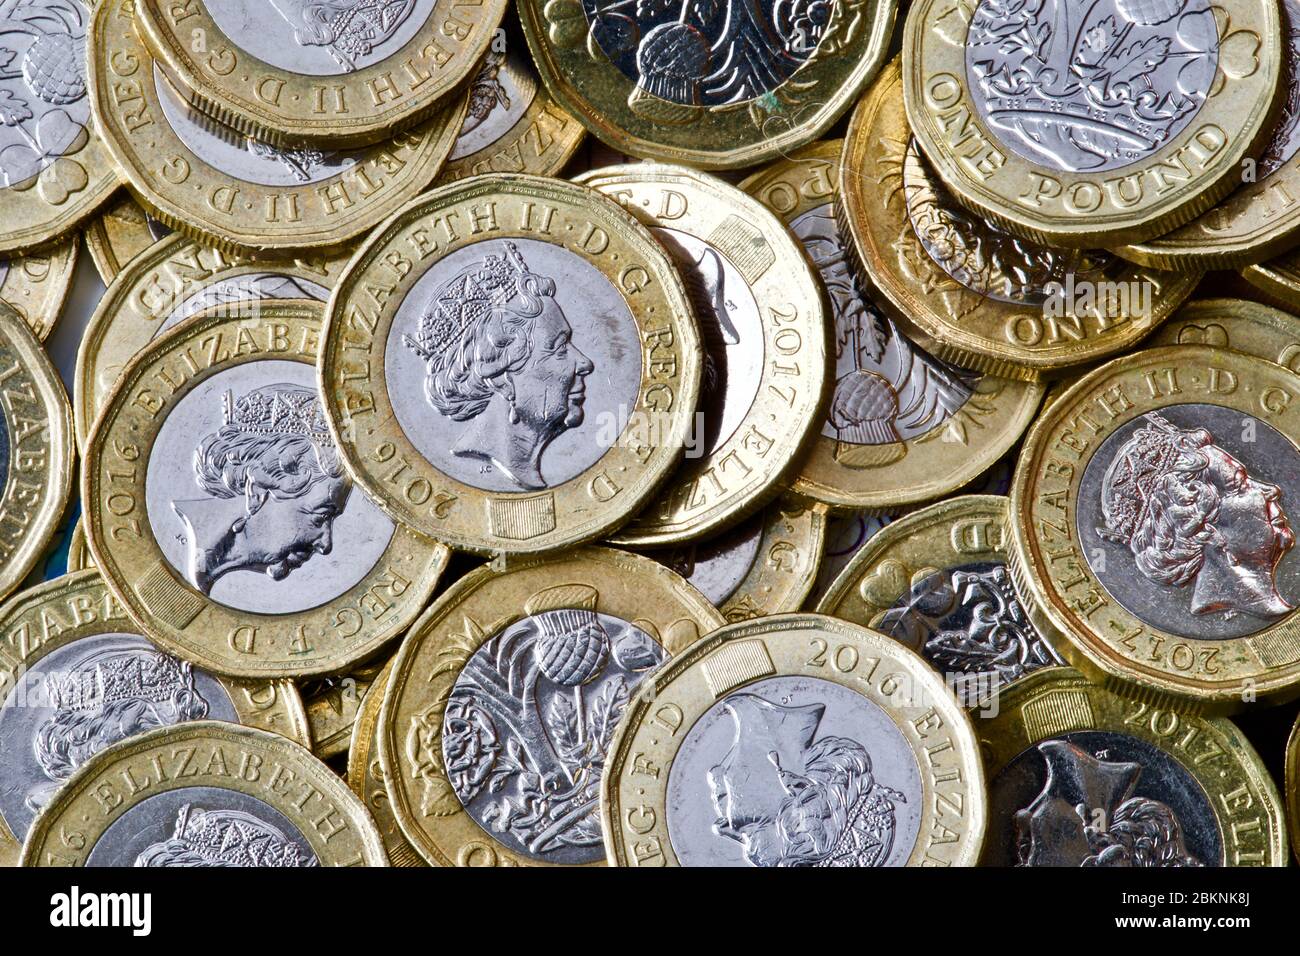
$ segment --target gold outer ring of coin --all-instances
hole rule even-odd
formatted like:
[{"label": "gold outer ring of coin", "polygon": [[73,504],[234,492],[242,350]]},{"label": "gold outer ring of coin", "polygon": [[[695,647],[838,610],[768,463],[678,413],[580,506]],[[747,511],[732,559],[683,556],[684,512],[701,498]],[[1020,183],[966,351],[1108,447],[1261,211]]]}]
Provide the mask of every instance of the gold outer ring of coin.
[{"label": "gold outer ring of coin", "polygon": [[62,314],[78,255],[78,244],[74,238],[40,252],[30,253],[0,264],[0,303],[6,304],[18,314],[42,342],[47,338]]},{"label": "gold outer ring of coin", "polygon": [[69,574],[94,568],[94,564],[85,535],[84,516],[78,516],[70,533],[67,563],[67,570]]},{"label": "gold outer ring of coin", "polygon": [[[968,393],[960,409],[922,434],[899,440],[874,435],[872,444],[843,441],[823,431],[814,438],[794,477],[793,492],[839,510],[892,513],[942,497],[974,481],[1020,438],[1032,419],[1045,389],[1038,384],[991,376],[966,384]],[[886,327],[883,334],[896,345],[912,350],[911,358],[900,357],[900,365],[922,363],[930,375],[952,374],[918,349],[884,315],[878,317],[861,284],[849,234],[831,212],[837,202],[841,140],[813,144],[751,175],[740,186],[778,215],[797,234],[804,216],[821,216],[834,235],[818,237],[823,242],[812,258],[829,293],[837,350],[847,346],[863,316]],[[891,385],[888,395],[898,405],[897,388]],[[882,418],[881,422],[897,432],[894,423]],[[883,378],[875,369],[859,370]],[[980,438],[978,448],[971,448],[974,437]],[[852,372],[840,377],[847,385]],[[854,325],[840,331],[839,323]]]},{"label": "gold outer ring of coin", "polygon": [[[1109,269],[1096,258],[1111,259],[1109,254],[1034,248],[989,226],[953,202],[917,149],[904,110],[901,60],[889,64],[851,115],[839,180],[840,211],[872,287],[880,293],[880,301],[918,343],[939,358],[954,364],[1008,378],[1034,380],[1129,349],[1192,293],[1198,277],[1164,274],[1122,262]],[[1032,277],[1045,301],[1027,300],[1005,275],[1006,288],[995,294],[996,275],[974,274],[964,263],[975,257],[986,261],[994,255],[1008,259],[1007,272],[1022,270]],[[941,242],[954,250],[946,261],[935,258]],[[1097,291],[1103,286],[1116,292],[1114,299]],[[940,236],[938,244],[921,240],[932,233]]]},{"label": "gold outer ring of coin", "polygon": [[707,635],[663,665],[635,693],[618,727],[606,762],[601,801],[602,826],[609,863],[621,866],[681,866],[670,836],[668,794],[671,769],[685,739],[700,718],[725,696],[770,677],[792,676],[830,682],[859,694],[891,720],[916,758],[921,794],[914,794],[923,809],[916,842],[905,865],[971,866],[978,857],[987,821],[984,775],[970,719],[925,660],[888,637],[847,622],[816,614],[786,614],[730,625]]},{"label": "gold outer ring of coin", "polygon": [[105,285],[109,285],[134,257],[170,233],[169,227],[149,218],[146,212],[127,190],[123,189],[101,213],[85,225],[83,232],[85,243],[97,271]]},{"label": "gold outer ring of coin", "polygon": [[647,81],[636,82],[606,57],[579,0],[520,0],[518,10],[528,44],[542,80],[557,102],[586,125],[590,132],[619,151],[638,157],[708,169],[732,169],[758,164],[818,138],[847,109],[886,58],[898,5],[892,0],[873,0],[857,5],[832,5],[829,21],[807,60],[789,77],[764,94],[736,103],[691,106],[650,94]]},{"label": "gold outer ring of coin", "polygon": [[[962,649],[946,648],[937,652],[915,644],[923,635],[901,628],[893,632],[885,614],[908,601],[913,587],[938,574],[974,564],[1006,565],[1008,537],[1006,527],[1009,499],[994,495],[968,495],[955,497],[905,515],[876,533],[854,556],[815,607],[814,611],[884,632],[923,657],[938,674],[975,678],[961,698],[972,703],[1004,689],[1034,670],[1062,663],[1050,640],[1061,640],[1050,632],[1037,632],[1027,635],[1013,676],[1011,666],[1003,661],[995,672],[954,663]],[[1013,589],[1009,571],[1005,587]]]},{"label": "gold outer ring of coin", "polygon": [[0,550],[0,599],[18,587],[42,556],[61,523],[70,498],[75,457],[71,412],[64,387],[44,348],[21,317],[10,307],[0,302],[0,375],[4,379],[3,427],[7,436],[6,503],[0,522],[0,539],[6,543]]},{"label": "gold outer ring of coin", "polygon": [[[438,114],[420,126],[358,153],[353,164],[318,182],[275,187],[235,178],[195,154],[173,129],[160,104],[158,83],[165,83],[135,30],[132,0],[108,0],[94,10],[88,49],[91,98],[101,136],[131,194],[158,220],[205,243],[228,249],[297,250],[337,247],[371,228],[403,203],[427,187],[441,167],[459,129],[467,102],[463,96],[447,101]],[[212,125],[212,135],[235,139],[244,148],[249,140],[229,129]]]},{"label": "gold outer ring of coin", "polygon": [[1292,252],[1262,263],[1248,266],[1239,271],[1249,285],[1280,305],[1294,312],[1300,311],[1300,252]]},{"label": "gold outer ring of coin", "polygon": [[[728,298],[752,297],[755,313],[741,307],[725,316],[700,317],[701,336],[708,340],[712,334],[725,341],[724,317],[734,337],[761,336],[760,375],[750,404],[730,435],[705,454],[685,460],[673,474],[666,491],[609,539],[617,547],[657,547],[708,537],[754,513],[781,491],[823,417],[828,392],[827,359],[829,332],[822,292],[799,246],[770,211],[742,191],[708,174],[659,163],[637,163],[593,170],[573,180],[619,202],[651,230],[666,237],[663,244],[680,262],[684,281],[699,287],[693,306],[712,309],[705,277],[673,233],[683,234],[710,249],[745,285],[727,292]],[[721,406],[704,399],[696,417],[723,416]],[[693,430],[697,443],[711,432],[707,423]],[[732,313],[745,328],[734,328]]]},{"label": "gold outer ring of coin", "polygon": [[1300,862],[1300,715],[1288,736],[1284,768],[1284,785],[1287,816],[1290,830],[1290,840],[1292,851]]},{"label": "gold outer ring of coin", "polygon": [[[0,607],[0,627],[4,633],[22,636],[10,645],[15,653],[0,655],[0,707],[16,692],[23,674],[30,672],[39,679],[47,657],[66,646],[102,635],[128,636],[137,634],[137,628],[94,570],[73,573],[51,580],[12,597]],[[310,740],[304,707],[291,680],[248,682],[212,676],[222,686],[241,724],[275,732],[304,745]],[[22,842],[4,820],[0,818],[0,866],[17,866]],[[33,692],[29,680],[26,693]]]},{"label": "gold outer ring of coin", "polygon": [[374,652],[405,629],[427,601],[448,558],[447,549],[398,524],[383,558],[344,593],[313,609],[279,614],[253,613],[222,605],[190,584],[164,554],[146,511],[148,466],[160,428],[182,398],[211,377],[249,362],[269,359],[312,364],[320,341],[322,305],[304,300],[262,300],[257,302],[220,305],[197,315],[151,344],[125,369],[89,435],[82,477],[82,499],[86,504],[86,533],[95,565],[131,615],[158,646],[214,672],[252,678],[337,673]]},{"label": "gold outer ring of coin", "polygon": [[[1288,858],[1282,799],[1264,763],[1241,731],[1230,720],[1192,715],[1151,702],[1126,697],[1087,680],[1081,673],[1068,668],[1052,668],[1028,675],[1001,693],[999,713],[977,723],[992,805],[999,807],[999,778],[1012,762],[1050,740],[1070,741],[1083,750],[1084,757],[1139,764],[1138,796],[1150,798],[1150,789],[1142,786],[1143,778],[1158,771],[1149,764],[1112,750],[1134,740],[1136,755],[1151,747],[1162,751],[1189,776],[1186,799],[1202,798],[1205,810],[1213,815],[1224,854],[1217,861],[1199,860],[1205,866],[1286,866]],[[1016,846],[1011,814],[991,815],[981,866],[1010,866],[1016,864]],[[1107,755],[1102,757],[1074,735],[1090,733],[1107,735]],[[1117,805],[1088,808],[1105,814],[1101,830],[1109,830]],[[1076,818],[1069,823],[1079,826],[1081,836],[1083,824]],[[1174,823],[1186,823],[1172,813]]]},{"label": "gold outer ring of coin", "polygon": [[[1290,614],[1248,636],[1201,640],[1150,626],[1116,599],[1098,574],[1078,537],[1075,510],[1083,474],[1098,447],[1125,424],[1173,405],[1205,404],[1227,409],[1271,427],[1294,446],[1300,438],[1300,393],[1292,371],[1245,353],[1198,345],[1176,345],[1145,350],[1109,362],[1080,379],[1045,410],[1025,441],[1010,492],[1011,566],[1017,589],[1042,633],[1056,627],[1064,638],[1056,649],[1075,667],[1115,690],[1191,712],[1221,714],[1244,707],[1247,687],[1259,700],[1288,700],[1300,692],[1300,651],[1290,633]],[[1116,573],[1137,575],[1136,566]]]},{"label": "gold outer ring of coin", "polygon": [[[331,296],[318,369],[326,416],[348,470],[377,503],[398,522],[456,548],[487,553],[548,551],[592,541],[622,525],[658,491],[681,459],[699,397],[702,373],[701,344],[683,283],[667,255],[646,228],[612,200],[580,185],[540,177],[501,174],[475,177],[434,189],[408,204],[376,230],[357,250]],[[481,242],[496,241],[491,253],[501,255],[502,240],[544,241],[597,268],[629,310],[642,346],[641,381],[634,404],[628,406],[628,426],[593,464],[574,477],[536,493],[490,492],[454,479],[425,458],[398,422],[385,382],[384,357],[399,307],[426,272],[416,264],[433,256],[428,269],[455,252]],[[647,448],[647,434],[658,440]]]},{"label": "gold outer ring of coin", "polygon": [[[193,313],[203,294],[244,279],[271,276],[291,280],[297,288],[324,301],[347,261],[347,255],[310,254],[293,259],[224,251],[175,233],[154,243],[130,261],[103,293],[82,335],[73,380],[73,409],[79,447],[84,448],[91,426],[125,366],[159,336]],[[242,293],[234,298],[249,298]]]},{"label": "gold outer ring of coin", "polygon": [[[139,0],[137,26],[150,52],[178,83],[178,88],[196,107],[231,128],[280,147],[320,146],[326,148],[357,147],[376,144],[431,117],[456,96],[487,50],[507,5],[506,0],[490,0],[429,13],[398,49],[375,64],[350,64],[336,73],[313,73],[282,68],[256,57],[231,38],[204,3],[186,5],[154,0]],[[296,37],[296,27],[270,8],[258,4],[253,8],[285,30],[286,37]],[[195,50],[194,35],[206,37],[201,49]]]},{"label": "gold outer ring of coin", "polygon": [[[369,813],[342,780],[301,746],[273,733],[222,722],[205,720],[158,728],[118,743],[97,754],[74,772],[34,823],[22,853],[21,866],[86,866],[100,838],[137,803],[177,790],[209,787],[238,793],[271,806],[297,829],[322,866],[386,866],[383,846]],[[117,859],[108,865],[126,865]]]},{"label": "gold outer ring of coin", "polygon": [[[518,172],[542,176],[556,176],[573,155],[586,134],[586,128],[557,104],[536,75],[521,33],[513,27],[513,14],[508,12],[504,28],[506,39],[505,52],[490,50],[470,84],[469,107],[464,125],[437,182],[443,184],[475,175],[497,172]],[[514,117],[512,124],[493,139],[479,145],[480,137],[473,134],[479,123],[492,125],[503,95],[508,95],[507,115]],[[487,115],[479,115],[479,101],[489,104]],[[477,147],[461,155],[471,145]]]},{"label": "gold outer ring of coin", "polygon": [[1273,362],[1300,374],[1300,324],[1295,316],[1269,306],[1248,300],[1225,298],[1190,301],[1177,311],[1145,344],[1150,347],[1169,345],[1203,345],[1243,352]]},{"label": "gold outer ring of coin", "polygon": [[302,694],[312,741],[311,751],[320,759],[328,760],[346,753],[364,695],[368,692],[383,663],[384,653],[377,660],[369,661],[354,667],[341,676],[299,681],[299,689]]},{"label": "gold outer ring of coin", "polygon": [[718,611],[676,574],[647,557],[603,547],[584,547],[553,557],[528,557],[501,573],[485,566],[470,572],[442,594],[409,631],[396,658],[379,717],[379,756],[395,815],[408,841],[433,865],[537,865],[541,862],[494,839],[465,809],[446,771],[442,729],[450,696],[465,665],[485,643],[512,624],[539,612],[533,602],[581,588],[594,600],[594,613],[620,618],[650,636],[671,656],[724,623]]},{"label": "gold outer ring of coin", "polygon": [[[1025,157],[981,118],[969,87],[969,28],[978,8],[975,4],[953,6],[941,0],[916,0],[908,14],[903,35],[904,87],[907,115],[921,149],[956,200],[1015,234],[1047,245],[1087,249],[1138,243],[1173,231],[1208,210],[1240,183],[1241,161],[1256,155],[1272,133],[1280,104],[1283,51],[1280,10],[1277,1],[1227,0],[1214,6],[1220,47],[1213,82],[1197,114],[1147,156],[1112,170],[1097,172],[1066,171]],[[1058,25],[1043,24],[1050,39]],[[1236,34],[1238,42],[1226,43],[1228,30]],[[1025,21],[1031,31],[1039,24]]]},{"label": "gold outer ring of coin", "polygon": [[347,751],[347,783],[370,812],[383,843],[391,867],[424,867],[429,865],[411,845],[402,832],[393,811],[379,757],[380,708],[392,672],[394,659],[390,658],[365,693],[354,723]]}]

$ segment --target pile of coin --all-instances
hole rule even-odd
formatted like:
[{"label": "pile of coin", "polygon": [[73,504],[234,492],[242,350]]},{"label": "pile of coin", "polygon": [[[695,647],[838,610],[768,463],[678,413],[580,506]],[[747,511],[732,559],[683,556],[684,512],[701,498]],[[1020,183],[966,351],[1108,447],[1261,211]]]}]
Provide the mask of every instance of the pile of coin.
[{"label": "pile of coin", "polygon": [[[1300,146],[1300,0],[793,0],[789,3],[577,0],[271,0],[3,0],[0,27],[0,669],[0,862],[12,865],[1284,866],[1300,817],[1300,732],[1283,748],[1258,726],[1289,728],[1300,691],[1300,555],[1288,517],[1300,500]],[[107,289],[85,316],[65,304],[82,242]]]}]

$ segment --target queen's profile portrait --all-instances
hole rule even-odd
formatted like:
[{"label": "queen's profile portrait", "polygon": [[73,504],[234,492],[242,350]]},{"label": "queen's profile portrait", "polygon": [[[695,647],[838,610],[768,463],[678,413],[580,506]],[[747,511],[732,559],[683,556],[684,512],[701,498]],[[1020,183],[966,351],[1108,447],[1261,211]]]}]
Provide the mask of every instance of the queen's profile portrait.
[{"label": "queen's profile portrait", "polygon": [[237,399],[228,391],[223,399],[223,425],[200,441],[193,455],[194,477],[206,496],[170,502],[183,526],[188,547],[185,574],[192,585],[206,595],[223,575],[239,570],[263,571],[278,582],[316,555],[331,553],[333,522],[343,512],[353,485],[342,466],[314,389],[291,384],[278,384],[252,390]]},{"label": "queen's profile portrait", "polygon": [[403,335],[403,341],[425,364],[425,399],[439,415],[466,424],[451,449],[453,455],[483,461],[520,490],[538,490],[549,487],[542,468],[544,451],[556,437],[584,422],[585,380],[596,367],[573,341],[573,328],[557,300],[555,280],[532,271],[513,242],[503,242],[500,254],[490,254],[441,283],[421,312],[415,336]]},{"label": "queen's profile portrait", "polygon": [[1293,607],[1277,590],[1277,566],[1296,540],[1282,505],[1281,488],[1253,477],[1239,460],[1219,446],[1208,429],[1180,429],[1153,412],[1125,443],[1107,467],[1101,489],[1104,526],[1096,529],[1099,536],[1127,547],[1141,576],[1166,588],[1191,589],[1191,611],[1195,614],[1223,613],[1230,618],[1241,612],[1270,620],[1292,611]]}]

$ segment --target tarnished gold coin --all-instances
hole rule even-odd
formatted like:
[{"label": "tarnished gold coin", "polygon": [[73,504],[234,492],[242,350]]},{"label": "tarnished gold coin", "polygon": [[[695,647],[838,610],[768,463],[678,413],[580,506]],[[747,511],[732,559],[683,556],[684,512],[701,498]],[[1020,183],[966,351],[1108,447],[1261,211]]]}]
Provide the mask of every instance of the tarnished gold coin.
[{"label": "tarnished gold coin", "polygon": [[383,697],[391,676],[393,661],[389,659],[365,693],[353,724],[347,752],[347,783],[369,810],[383,842],[390,867],[423,867],[428,865],[403,834],[394,814],[379,756],[379,716]]},{"label": "tarnished gold coin", "polygon": [[167,225],[212,245],[262,250],[295,250],[336,247],[370,229],[402,204],[428,186],[447,157],[467,106],[463,95],[446,101],[429,121],[383,142],[348,152],[299,147],[279,148],[242,133],[192,108],[149,54],[135,31],[133,0],[112,0],[96,6],[88,51],[93,79],[90,92],[100,132],[127,185],[151,214]]},{"label": "tarnished gold coin", "polygon": [[301,681],[300,686],[311,734],[313,753],[324,761],[346,753],[362,702],[384,662],[381,654],[381,660],[361,664],[342,675]]},{"label": "tarnished gold coin", "polygon": [[1244,162],[1240,185],[1218,205],[1178,229],[1142,243],[1115,248],[1116,253],[1136,262],[1157,268],[1196,271],[1235,268],[1265,260],[1300,244],[1300,205],[1295,201],[1300,192],[1300,161],[1295,161],[1300,148],[1300,9],[1299,0],[1281,0],[1283,59],[1281,112],[1260,154]]},{"label": "tarnished gold coin", "polygon": [[581,548],[556,557],[523,559],[503,572],[482,566],[453,584],[411,628],[396,659],[379,718],[379,755],[393,810],[407,838],[425,859],[438,865],[598,864],[604,861],[599,810],[602,773],[611,739],[632,693],[651,671],[724,621],[714,607],[680,577],[646,557],[604,548]]},{"label": "tarnished gold coin", "polygon": [[215,676],[158,650],[144,638],[94,570],[59,577],[14,596],[0,608],[0,631],[10,638],[0,648],[0,809],[0,865],[16,866],[23,841],[35,815],[49,803],[61,785],[98,752],[119,741],[151,729],[201,719],[223,720],[276,732],[302,744],[308,743],[306,714],[292,681],[241,681]]},{"label": "tarnished gold coin", "polygon": [[608,860],[624,866],[814,866],[833,867],[974,865],[986,824],[984,777],[970,720],[941,680],[918,655],[879,633],[822,615],[790,614],[734,624],[708,635],[661,667],[634,695],[612,744],[600,804]]},{"label": "tarnished gold coin", "polygon": [[903,40],[907,115],[923,152],[958,200],[1015,233],[1045,244],[1087,249],[1139,242],[1170,232],[1209,209],[1241,182],[1242,160],[1258,155],[1275,128],[1285,52],[1278,1],[1106,0],[1084,6],[1066,1],[1008,5],[998,0],[918,0],[908,14]]},{"label": "tarnished gold coin", "polygon": [[17,588],[37,563],[60,526],[71,492],[75,456],[71,414],[64,388],[45,350],[26,324],[13,309],[0,302],[0,491],[4,500],[0,513],[0,598]]},{"label": "tarnished gold coin", "polygon": [[1053,668],[1028,676],[1001,694],[999,714],[976,724],[988,779],[989,822],[981,866],[1190,867],[1286,866],[1288,857],[1281,798],[1261,759],[1244,735],[1229,720],[1197,716],[1115,694],[1068,668]]},{"label": "tarnished gold coin", "polygon": [[672,549],[650,550],[643,552],[681,575],[721,611],[728,623],[799,610],[817,576],[823,553],[826,513],[824,506],[810,504],[789,496],[773,503],[757,514],[711,539],[689,542]]},{"label": "tarnished gold coin", "polygon": [[216,672],[249,677],[294,676],[341,672],[402,632],[425,604],[448,557],[447,549],[388,519],[347,476],[323,418],[314,370],[320,340],[322,306],[308,301],[267,300],[205,311],[153,342],[124,370],[89,436],[81,483],[88,541],[96,565],[127,610],[161,647]]},{"label": "tarnished gold coin", "polygon": [[270,4],[241,0],[197,0],[189,3],[138,0],[138,26],[152,54],[184,90],[184,97],[224,124],[278,146],[331,148],[374,145],[442,110],[486,53],[506,7],[506,0],[481,0],[472,4],[440,5],[434,0],[401,0],[381,5],[339,4],[322,5],[288,0]]},{"label": "tarnished gold coin", "polygon": [[952,498],[907,515],[887,525],[858,552],[816,606],[816,611],[871,628],[897,640],[923,657],[966,704],[986,702],[1032,671],[1062,663],[1061,659],[1037,629],[1016,593],[1007,562],[1007,498],[999,496],[973,495]]},{"label": "tarnished gold coin", "polygon": [[639,163],[592,171],[575,180],[619,201],[653,232],[674,260],[690,292],[704,347],[704,372],[695,424],[684,462],[674,473],[665,492],[611,539],[617,544],[640,548],[704,538],[751,514],[781,490],[822,416],[826,390],[828,327],[817,282],[797,243],[767,209],[741,191],[712,176],[675,166]]},{"label": "tarnished gold coin", "polygon": [[1297,719],[1288,738],[1284,768],[1284,784],[1286,807],[1286,815],[1289,822],[1291,847],[1293,853],[1300,854],[1300,718]]},{"label": "tarnished gold coin", "polygon": [[479,552],[541,552],[589,541],[613,532],[652,498],[686,449],[701,380],[701,344],[682,281],[668,256],[645,227],[615,202],[585,187],[538,177],[504,174],[472,178],[435,189],[409,204],[368,238],[350,261],[330,300],[320,363],[322,398],[341,454],[358,483],[398,522],[450,545]]},{"label": "tarnished gold coin", "polygon": [[346,255],[318,255],[297,259],[223,251],[178,234],[161,239],[133,258],[103,294],[81,338],[74,381],[73,405],[78,441],[82,448],[95,418],[126,365],[160,335],[199,312],[222,304],[233,310],[263,299],[312,299],[323,303],[347,260]]},{"label": "tarnished gold coin", "polygon": [[1254,699],[1286,699],[1300,691],[1300,641],[1293,626],[1300,594],[1300,561],[1287,515],[1300,497],[1300,386],[1291,370],[1244,353],[1196,344],[1149,349],[1111,362],[1084,377],[1047,408],[1026,439],[1011,491],[1012,568],[1030,614],[1040,613],[1067,638],[1057,649],[1072,663],[1101,680],[1142,693],[1147,699],[1210,712],[1231,711]]},{"label": "tarnished gold coin", "polygon": [[1150,338],[1148,345],[1201,345],[1234,350],[1269,360],[1300,373],[1300,319],[1290,314],[1260,303],[1237,299],[1207,299],[1187,303]]},{"label": "tarnished gold coin", "polygon": [[134,257],[168,235],[171,230],[146,212],[127,190],[122,190],[114,201],[109,204],[100,215],[88,222],[82,232],[85,243],[97,272],[107,286]]},{"label": "tarnished gold coin", "polygon": [[107,200],[118,185],[117,175],[101,140],[86,91],[90,78],[83,52],[94,2],[79,0],[9,0],[3,14],[4,44],[0,64],[0,256],[20,255],[70,232]]},{"label": "tarnished gold coin", "polygon": [[1134,265],[1107,252],[1053,249],[1012,236],[954,202],[917,148],[904,109],[904,80],[898,59],[888,66],[856,109],[850,123],[839,180],[842,218],[853,238],[868,277],[885,305],[919,344],[941,359],[994,375],[1033,380],[1065,368],[1095,361],[1130,348],[1162,321],[1195,289],[1196,277],[1166,274]]},{"label": "tarnished gold coin", "polygon": [[61,316],[76,263],[78,245],[74,239],[40,252],[27,254],[8,261],[0,260],[0,303],[7,305],[17,313],[41,341],[46,339]]},{"label": "tarnished gold coin", "polygon": [[819,433],[798,468],[793,491],[841,510],[896,511],[950,494],[974,480],[1016,442],[1030,422],[1043,393],[1043,386],[979,373],[938,360],[912,341],[866,292],[849,236],[837,222],[835,208],[839,195],[840,140],[815,144],[750,176],[741,187],[775,212],[801,243],[827,292],[834,328],[835,381],[826,414],[816,424]]},{"label": "tarnished gold coin", "polygon": [[543,80],[555,99],[605,142],[630,155],[705,168],[738,168],[759,163],[806,144],[823,133],[855,99],[886,57],[898,4],[889,0],[765,7],[733,0],[704,8],[653,2],[613,7],[586,0],[521,0],[518,7],[527,40]]},{"label": "tarnished gold coin", "polygon": [[22,866],[97,867],[227,866],[240,867],[386,866],[381,840],[367,811],[338,777],[304,748],[275,734],[218,721],[203,720],[150,731],[117,744],[92,757],[71,777],[32,826],[21,860]]},{"label": "tarnished gold coin", "polygon": [[569,160],[585,136],[586,128],[552,99],[534,71],[522,36],[516,32],[512,13],[498,34],[470,85],[467,115],[438,182],[448,182],[474,175],[501,172],[556,175]]}]

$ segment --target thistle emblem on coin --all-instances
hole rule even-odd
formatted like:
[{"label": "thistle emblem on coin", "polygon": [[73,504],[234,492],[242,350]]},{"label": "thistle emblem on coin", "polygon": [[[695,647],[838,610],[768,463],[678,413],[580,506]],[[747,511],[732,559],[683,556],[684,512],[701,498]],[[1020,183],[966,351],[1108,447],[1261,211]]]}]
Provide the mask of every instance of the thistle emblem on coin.
[{"label": "thistle emblem on coin", "polygon": [[407,18],[415,5],[414,0],[271,0],[273,6],[293,29],[295,41],[301,46],[323,46],[335,61],[349,73],[362,67],[361,61],[392,36]]}]

